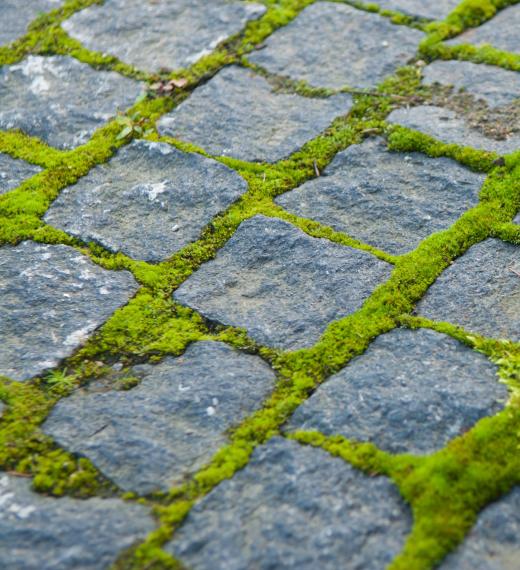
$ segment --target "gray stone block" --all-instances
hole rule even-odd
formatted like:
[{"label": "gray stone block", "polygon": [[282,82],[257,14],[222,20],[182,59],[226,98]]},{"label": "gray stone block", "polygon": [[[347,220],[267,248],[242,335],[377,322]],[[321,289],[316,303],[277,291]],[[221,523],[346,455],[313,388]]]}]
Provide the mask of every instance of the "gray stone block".
[{"label": "gray stone block", "polygon": [[166,144],[135,141],[120,150],[112,160],[95,168],[75,185],[64,190],[45,215],[45,221],[87,242],[94,241],[114,252],[122,252],[134,258],[153,262],[162,260],[198,238],[203,227],[247,190],[247,184],[238,174],[224,165],[196,154],[184,153]]},{"label": "gray stone block", "polygon": [[253,52],[249,57],[252,62],[260,65],[272,72],[299,80],[304,80],[314,86],[337,88],[347,86],[361,88],[373,87],[413,58],[424,35],[418,30],[392,24],[389,20],[376,14],[363,11],[341,3],[318,2],[305,8],[300,15],[288,25],[277,31],[265,41],[266,47],[257,52]]},{"label": "gray stone block", "polygon": [[26,241],[16,246],[5,246],[0,249],[0,374],[20,381],[39,374],[57,365],[61,359],[71,355],[87,338],[98,327],[118,308],[127,302],[137,289],[137,285],[129,272],[110,272],[96,265],[71,247],[61,245],[49,246]]},{"label": "gray stone block", "polygon": [[338,570],[382,570],[400,550],[411,525],[410,513],[394,486],[383,477],[369,478],[340,459],[332,457],[322,450],[300,446],[297,442],[274,438],[264,446],[256,449],[247,467],[235,475],[233,479],[224,481],[194,507],[166,549],[192,568],[199,570],[293,570]]},{"label": "gray stone block", "polygon": [[494,338],[507,338],[516,342],[520,341],[520,253],[520,248],[494,239],[488,239],[471,247],[466,254],[455,261],[437,280],[431,287],[423,300],[419,303],[418,308],[421,315],[439,321],[449,321],[477,333]]},{"label": "gray stone block", "polygon": [[99,499],[77,500],[65,497],[59,499],[39,495],[30,491],[30,481],[3,474],[0,478],[0,567],[17,570],[97,570],[110,567],[121,551],[144,539],[156,526],[145,507],[115,499]]},{"label": "gray stone block", "polygon": [[446,18],[452,10],[453,10],[460,4],[460,0],[436,0],[432,1],[416,0],[376,0],[369,3],[379,5],[383,9],[396,11],[408,15],[439,20]]},{"label": "gray stone block", "polygon": [[116,114],[119,108],[124,109],[132,105],[142,90],[141,85],[136,81],[122,76],[114,72],[97,70],[70,57],[56,56],[47,57],[30,55],[18,64],[0,67],[0,129],[20,129],[30,135],[38,137],[53,146],[63,148],[73,147],[86,142],[95,130]]},{"label": "gray stone block", "polygon": [[328,324],[357,310],[379,284],[390,276],[391,266],[367,253],[320,239],[312,238],[287,222],[258,215],[243,222],[230,240],[218,253],[215,259],[203,264],[174,294],[176,300],[193,308],[209,319],[234,326],[246,328],[251,337],[262,344],[290,350],[311,346],[317,341]]},{"label": "gray stone block", "polygon": [[472,44],[479,46],[489,44],[498,49],[516,53],[520,53],[520,36],[518,32],[520,28],[520,5],[515,5],[506,8],[498,12],[496,16],[479,27],[470,29],[459,36],[445,43],[448,44]]},{"label": "gray stone block", "polygon": [[518,539],[520,532],[520,488],[517,487],[503,498],[485,508],[480,515],[476,524],[463,543],[455,553],[451,554],[439,568],[439,570],[517,570],[520,557],[520,551]]},{"label": "gray stone block", "polygon": [[451,110],[440,107],[424,105],[410,108],[395,109],[386,120],[391,123],[395,123],[424,133],[446,143],[469,147],[482,150],[492,151],[502,154],[508,154],[520,148],[520,134],[513,134],[503,141],[490,138],[468,125],[463,118]]},{"label": "gray stone block", "polygon": [[222,70],[207,83],[197,88],[191,96],[170,113],[162,117],[157,124],[160,133],[195,143],[214,155],[227,155],[245,160],[274,162],[286,157],[298,150],[309,140],[315,137],[328,127],[335,117],[348,113],[352,106],[351,95],[343,94],[324,99],[302,97],[294,94],[275,93],[266,80],[246,69],[232,66]]},{"label": "gray stone block", "polygon": [[0,153],[0,195],[18,186],[26,179],[31,177],[41,171],[41,168],[21,160],[15,159],[6,154]]},{"label": "gray stone block", "polygon": [[428,454],[443,448],[450,440],[466,431],[482,418],[499,412],[508,399],[508,389],[497,381],[496,368],[481,354],[474,351],[448,336],[426,329],[411,330],[398,329],[377,338],[362,355],[354,359],[348,366],[325,382],[295,413],[288,424],[289,429],[320,431],[327,435],[339,434],[357,441],[370,441],[382,449],[394,453]]},{"label": "gray stone block", "polygon": [[498,107],[507,105],[520,98],[520,74],[493,66],[462,61],[435,61],[426,67],[423,72],[424,78],[423,82],[428,85],[436,83],[446,85],[453,85],[457,91],[461,90],[483,100],[491,107]]},{"label": "gray stone block", "polygon": [[300,187],[279,197],[275,201],[289,211],[301,216],[314,219],[335,229],[347,233],[355,238],[393,254],[403,254],[417,247],[421,241],[432,233],[448,228],[468,209],[478,203],[478,194],[485,177],[470,171],[452,160],[445,158],[433,159],[419,153],[402,154],[389,152],[382,139],[369,139],[361,144],[352,146],[337,155],[320,177],[307,182]]},{"label": "gray stone block", "polygon": [[44,13],[57,8],[63,3],[63,0],[24,0],[21,2],[18,0],[2,0],[0,7],[0,45],[10,43],[26,33],[27,27],[40,13]]},{"label": "gray stone block", "polygon": [[223,40],[238,33],[248,21],[259,17],[267,10],[261,4],[221,0],[177,0],[173,2],[166,0],[147,2],[140,0],[107,0],[101,5],[93,5],[75,14],[63,24],[63,28],[73,37],[79,40],[90,49],[110,54],[141,69],[153,72],[162,68],[173,69],[190,66],[203,56],[210,53]]},{"label": "gray stone block", "polygon": [[54,438],[62,446],[74,452],[88,457],[102,472],[123,489],[145,494],[159,489],[166,490],[202,467],[227,440],[225,432],[260,406],[274,386],[274,373],[259,357],[240,353],[222,343],[210,342],[199,342],[189,346],[185,354],[178,358],[168,357],[159,364],[137,366],[129,373],[144,379],[138,386],[128,391],[77,393],[57,404],[43,426],[43,430]]}]

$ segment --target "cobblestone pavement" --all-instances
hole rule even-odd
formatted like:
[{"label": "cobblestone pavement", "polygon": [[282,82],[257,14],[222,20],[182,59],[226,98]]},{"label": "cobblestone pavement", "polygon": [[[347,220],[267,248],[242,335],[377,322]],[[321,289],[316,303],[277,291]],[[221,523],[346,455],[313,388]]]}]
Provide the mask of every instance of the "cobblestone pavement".
[{"label": "cobblestone pavement", "polygon": [[353,0],[0,0],[0,568],[19,570],[316,570],[520,570],[520,2],[509,0],[381,0],[367,4]]}]

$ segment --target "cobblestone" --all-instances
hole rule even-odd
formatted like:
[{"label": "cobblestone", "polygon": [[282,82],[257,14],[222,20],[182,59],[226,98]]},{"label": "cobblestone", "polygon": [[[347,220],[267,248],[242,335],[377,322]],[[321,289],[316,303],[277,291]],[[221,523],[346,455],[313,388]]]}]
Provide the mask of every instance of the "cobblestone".
[{"label": "cobblestone", "polygon": [[0,153],[0,194],[2,194],[17,187],[26,179],[36,174],[42,170],[39,167],[20,160],[14,159],[7,155]]},{"label": "cobblestone", "polygon": [[391,10],[413,16],[440,20],[445,18],[460,3],[459,0],[437,0],[434,2],[425,2],[422,0],[378,0],[375,2],[370,2],[386,10]]},{"label": "cobblestone", "polygon": [[33,20],[41,13],[57,8],[63,3],[63,0],[25,0],[21,3],[14,0],[4,0],[0,8],[1,10],[2,25],[0,29],[0,46],[6,44],[15,40],[26,32],[29,24]]}]

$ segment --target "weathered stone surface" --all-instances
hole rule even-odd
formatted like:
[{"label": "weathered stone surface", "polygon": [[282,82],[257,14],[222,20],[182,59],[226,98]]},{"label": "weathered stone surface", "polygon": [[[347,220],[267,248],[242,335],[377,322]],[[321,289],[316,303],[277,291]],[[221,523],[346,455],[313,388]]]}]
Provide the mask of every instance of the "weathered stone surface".
[{"label": "weathered stone surface", "polygon": [[423,74],[425,84],[430,85],[434,83],[454,86],[456,90],[462,90],[473,95],[479,99],[483,99],[491,108],[506,105],[520,98],[520,74],[493,66],[462,61],[436,61],[425,67]]},{"label": "weathered stone surface", "polygon": [[341,434],[354,440],[371,442],[388,452],[422,454],[431,453],[445,446],[448,441],[468,430],[481,418],[498,412],[508,399],[507,387],[497,381],[496,368],[481,354],[474,351],[448,336],[426,329],[413,330],[398,329],[377,338],[362,356],[357,357],[347,367],[324,383],[295,413],[289,423],[289,429],[317,430],[328,435]]},{"label": "weathered stone surface", "polygon": [[439,20],[445,18],[460,2],[460,0],[438,0],[425,2],[424,0],[376,0],[369,3],[376,4],[383,9],[397,11],[409,15]]},{"label": "weathered stone surface", "polygon": [[0,153],[0,195],[18,186],[26,179],[41,171],[41,168],[21,160],[15,159],[6,154]]},{"label": "weathered stone surface", "polygon": [[21,36],[27,31],[27,26],[41,13],[46,12],[59,7],[63,0],[24,0],[21,2],[18,0],[2,0],[0,7],[0,45],[9,43]]},{"label": "weathered stone surface", "polygon": [[334,118],[347,113],[352,105],[351,95],[342,94],[325,99],[307,98],[292,94],[274,93],[268,82],[262,77],[242,68],[232,66],[222,70],[213,79],[196,89],[191,96],[170,113],[162,117],[157,124],[160,133],[189,141],[203,147],[207,151],[215,155],[228,155],[245,160],[274,162],[290,155],[329,126]]},{"label": "weathered stone surface", "polygon": [[456,552],[450,555],[440,567],[440,570],[498,570],[517,570],[520,557],[520,549],[518,539],[520,532],[520,488],[518,487],[503,498],[485,508],[480,515],[476,524],[463,543]]},{"label": "weathered stone surface", "polygon": [[447,158],[431,159],[419,153],[402,154],[389,152],[381,139],[370,139],[359,145],[353,145],[337,155],[321,176],[304,184],[298,188],[277,198],[276,202],[288,210],[301,216],[314,219],[393,254],[401,254],[415,248],[421,241],[432,233],[449,227],[466,210],[477,203],[479,189],[485,177],[472,172]]},{"label": "weathered stone surface", "polygon": [[220,250],[215,259],[205,264],[188,279],[174,294],[176,300],[192,307],[211,320],[246,328],[252,338],[263,344],[285,349],[295,349],[310,346],[315,343],[328,324],[357,310],[380,282],[389,277],[391,266],[364,252],[309,236],[287,222],[258,215],[242,223],[227,244]]},{"label": "weathered stone surface", "polygon": [[505,140],[496,140],[488,137],[468,125],[461,116],[457,115],[453,110],[427,105],[409,108],[395,109],[388,117],[388,122],[398,124],[424,133],[446,143],[461,145],[483,150],[494,151],[500,154],[508,154],[520,148],[520,135],[516,134],[511,136]]},{"label": "weathered stone surface", "polygon": [[508,338],[515,341],[520,341],[520,263],[520,248],[494,239],[489,239],[471,247],[465,255],[455,261],[437,280],[431,287],[425,297],[418,306],[420,314],[429,318],[440,321],[449,321],[462,326],[471,331],[495,338]]},{"label": "weathered stone surface", "polygon": [[0,374],[16,380],[23,380],[56,366],[60,359],[68,356],[100,325],[137,290],[137,284],[128,272],[110,272],[96,265],[71,247],[59,245],[53,246],[24,242],[16,246],[5,246],[0,249]]},{"label": "weathered stone surface", "polygon": [[518,53],[520,53],[520,36],[518,32],[520,28],[520,5],[516,5],[504,9],[491,19],[479,27],[467,31],[446,43],[451,44],[473,44],[479,46],[486,44],[490,44],[494,47],[503,50]]},{"label": "weathered stone surface", "polygon": [[0,567],[5,568],[31,570],[96,570],[109,567],[116,559],[120,551],[145,538],[154,528],[154,524],[145,507],[124,502],[118,499],[100,499],[76,500],[65,497],[57,499],[36,494],[30,490],[30,481],[3,474],[0,479]]},{"label": "weathered stone surface", "polygon": [[514,223],[520,224],[520,213],[519,213],[514,220]]},{"label": "weathered stone surface", "polygon": [[0,67],[0,129],[20,129],[30,135],[36,136],[55,147],[72,147],[86,142],[95,130],[116,114],[117,109],[131,106],[141,91],[140,83],[113,72],[97,70],[70,57],[58,56],[43,57],[30,55],[18,64]]},{"label": "weathered stone surface", "polygon": [[128,391],[79,393],[59,402],[43,426],[44,431],[53,436],[63,447],[90,458],[101,471],[122,488],[145,494],[158,489],[166,489],[181,482],[185,476],[200,469],[226,441],[225,431],[259,407],[274,385],[274,375],[270,368],[258,357],[237,352],[225,344],[213,342],[199,342],[190,346],[181,358],[168,357],[159,364],[136,366],[131,373],[144,378],[138,386]]},{"label": "weathered stone surface", "polygon": [[401,548],[411,525],[410,514],[394,486],[384,477],[369,478],[338,458],[333,458],[324,451],[302,446],[293,441],[275,438],[267,444],[255,450],[248,466],[233,478],[222,483],[194,507],[172,541],[166,548],[190,567],[199,570],[261,570],[312,569],[335,570],[340,567],[349,570],[380,570],[388,565]]},{"label": "weathered stone surface", "polygon": [[306,81],[312,85],[333,88],[348,86],[361,88],[372,87],[412,59],[424,34],[417,30],[392,24],[389,20],[375,14],[361,11],[344,4],[327,2],[318,2],[309,6],[290,24],[276,32],[265,41],[267,47],[249,56],[251,61],[262,66],[275,73]]},{"label": "weathered stone surface", "polygon": [[122,252],[134,258],[150,261],[161,261],[179,249],[198,238],[203,227],[247,190],[247,184],[239,175],[224,165],[196,154],[184,153],[166,144],[136,141],[123,148],[109,163],[98,166],[75,185],[63,191],[45,216],[45,221],[85,241],[95,241],[115,252]]},{"label": "weathered stone surface", "polygon": [[265,7],[259,4],[234,1],[216,0],[209,2],[205,0],[155,0],[151,3],[140,0],[108,0],[102,5],[94,5],[75,14],[63,24],[64,29],[90,49],[112,54],[125,62],[145,70],[156,71],[162,68],[170,69],[189,66],[203,56],[209,53],[223,40],[239,32],[249,20],[259,18],[265,11]]}]

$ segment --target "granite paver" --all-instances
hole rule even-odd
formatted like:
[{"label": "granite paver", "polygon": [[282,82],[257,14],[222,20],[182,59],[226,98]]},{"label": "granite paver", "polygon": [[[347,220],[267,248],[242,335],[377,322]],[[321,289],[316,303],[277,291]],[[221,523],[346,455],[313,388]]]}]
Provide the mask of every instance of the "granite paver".
[{"label": "granite paver", "polygon": [[23,2],[16,0],[3,0],[0,7],[1,11],[0,41],[0,45],[6,44],[15,40],[26,33],[28,25],[39,15],[59,7],[63,4],[63,0],[23,0]]},{"label": "granite paver", "polygon": [[436,0],[432,2],[426,2],[423,0],[378,0],[369,2],[377,5],[383,9],[403,13],[407,15],[433,19],[440,20],[448,16],[451,11],[457,7],[460,2],[459,0]]},{"label": "granite paver", "polygon": [[33,165],[21,160],[13,158],[6,154],[0,153],[0,194],[3,194],[8,191],[13,189],[22,183],[26,179],[31,177],[41,171],[40,167]]}]

